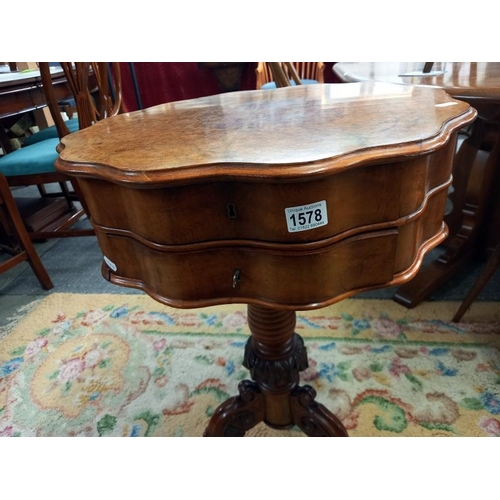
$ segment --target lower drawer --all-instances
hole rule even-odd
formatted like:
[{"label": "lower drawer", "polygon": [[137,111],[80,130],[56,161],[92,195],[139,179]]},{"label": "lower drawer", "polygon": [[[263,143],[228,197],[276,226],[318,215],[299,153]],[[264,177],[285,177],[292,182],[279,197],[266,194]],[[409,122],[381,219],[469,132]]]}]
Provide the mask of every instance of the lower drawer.
[{"label": "lower drawer", "polygon": [[112,235],[97,230],[99,243],[109,265],[104,267],[105,277],[111,281],[122,285],[141,288],[161,302],[178,307],[198,307],[230,302],[271,304],[299,308],[308,308],[343,295],[350,291],[383,284],[392,281],[398,236],[397,228],[357,236],[326,247],[310,249],[305,246],[288,251],[286,245],[277,245],[272,248],[257,248],[233,242],[231,246],[210,247],[208,243],[202,248],[191,251],[185,247],[180,251],[160,251],[130,237]]}]

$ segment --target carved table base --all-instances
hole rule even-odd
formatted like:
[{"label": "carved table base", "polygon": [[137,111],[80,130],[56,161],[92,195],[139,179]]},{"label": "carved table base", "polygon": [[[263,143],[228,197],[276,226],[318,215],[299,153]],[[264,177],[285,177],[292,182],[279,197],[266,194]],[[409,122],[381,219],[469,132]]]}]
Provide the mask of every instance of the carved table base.
[{"label": "carved table base", "polygon": [[284,429],[297,425],[307,436],[327,436],[346,437],[347,433],[340,420],[322,405],[315,401],[316,392],[309,386],[299,387],[299,373],[308,367],[306,350],[302,338],[294,332],[296,315],[294,311],[284,311],[258,306],[248,305],[248,322],[252,336],[248,341],[245,349],[244,366],[249,369],[253,382],[246,380],[239,384],[239,396],[231,398],[218,407],[211,419],[204,436],[244,436],[246,432],[262,421],[272,428]]}]

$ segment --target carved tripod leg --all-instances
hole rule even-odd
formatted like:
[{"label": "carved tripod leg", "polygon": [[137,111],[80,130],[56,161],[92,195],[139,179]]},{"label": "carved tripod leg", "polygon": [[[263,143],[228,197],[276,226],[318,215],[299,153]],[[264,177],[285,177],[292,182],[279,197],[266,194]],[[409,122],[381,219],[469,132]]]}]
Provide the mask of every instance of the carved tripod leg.
[{"label": "carved tripod leg", "polygon": [[294,423],[307,435],[311,437],[348,437],[347,431],[340,420],[322,405],[314,400],[316,396],[316,391],[310,386],[306,386],[296,388],[291,395],[292,411],[294,419]]},{"label": "carved tripod leg", "polygon": [[240,437],[244,436],[245,432],[253,427],[262,421],[264,416],[263,409],[263,401],[257,384],[247,381],[242,381],[239,385],[239,396],[231,398],[219,406],[212,417],[208,426],[204,433],[204,437],[214,437],[219,436],[236,437]]},{"label": "carved tripod leg", "polygon": [[309,436],[347,436],[347,432],[339,420],[322,405],[314,401],[316,393],[309,385],[302,388],[298,386],[301,371],[307,369],[307,355],[302,338],[294,333],[296,316],[294,311],[282,311],[260,306],[248,305],[248,322],[252,335],[245,346],[244,366],[250,370],[251,376],[255,383],[245,381],[240,384],[240,395],[225,402],[215,412],[205,433],[206,436],[242,436],[248,430],[261,421],[274,428],[283,429],[297,425]]}]

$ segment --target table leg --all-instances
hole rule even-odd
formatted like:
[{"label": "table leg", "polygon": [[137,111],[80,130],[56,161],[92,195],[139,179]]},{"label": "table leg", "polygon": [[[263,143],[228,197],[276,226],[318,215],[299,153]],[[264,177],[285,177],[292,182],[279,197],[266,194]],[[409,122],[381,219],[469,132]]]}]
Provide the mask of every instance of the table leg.
[{"label": "table leg", "polygon": [[244,366],[250,370],[251,377],[255,382],[245,381],[241,382],[239,388],[240,395],[230,399],[218,407],[211,419],[204,436],[242,436],[250,429],[262,421],[272,428],[285,429],[297,425],[307,436],[347,436],[347,432],[339,419],[322,405],[314,400],[316,395],[314,389],[309,386],[299,387],[299,372],[305,370],[308,366],[306,350],[302,338],[294,332],[296,319],[295,311],[284,311],[260,306],[248,305],[248,321],[251,334],[245,349]]},{"label": "table leg", "polygon": [[416,277],[398,289],[394,297],[395,301],[409,308],[414,307],[427,298],[436,290],[464,268],[477,255],[482,252],[488,227],[488,217],[494,194],[498,192],[500,186],[495,186],[495,172],[500,166],[500,126],[499,117],[495,115],[494,119],[478,117],[474,124],[470,135],[462,144],[457,154],[453,170],[453,185],[454,191],[450,198],[453,204],[452,211],[444,218],[450,230],[450,235],[444,244],[445,250],[441,256],[420,270]]}]

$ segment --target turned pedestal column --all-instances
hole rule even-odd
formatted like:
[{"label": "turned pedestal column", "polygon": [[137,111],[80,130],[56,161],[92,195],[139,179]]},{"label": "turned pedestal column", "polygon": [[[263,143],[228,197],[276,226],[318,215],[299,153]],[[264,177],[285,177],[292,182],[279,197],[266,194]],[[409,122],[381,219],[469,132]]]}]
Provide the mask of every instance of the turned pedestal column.
[{"label": "turned pedestal column", "polygon": [[285,429],[296,425],[308,436],[347,436],[347,432],[341,422],[321,404],[315,401],[316,393],[311,386],[299,386],[300,372],[308,367],[307,352],[302,338],[294,332],[297,314],[293,311],[285,311],[272,309],[265,307],[248,305],[248,321],[251,334],[245,349],[244,366],[248,369],[254,382],[242,381],[239,386],[239,395],[227,401],[218,407],[207,428],[204,436],[243,436],[245,432],[261,422],[265,422],[268,426],[279,429]]}]

